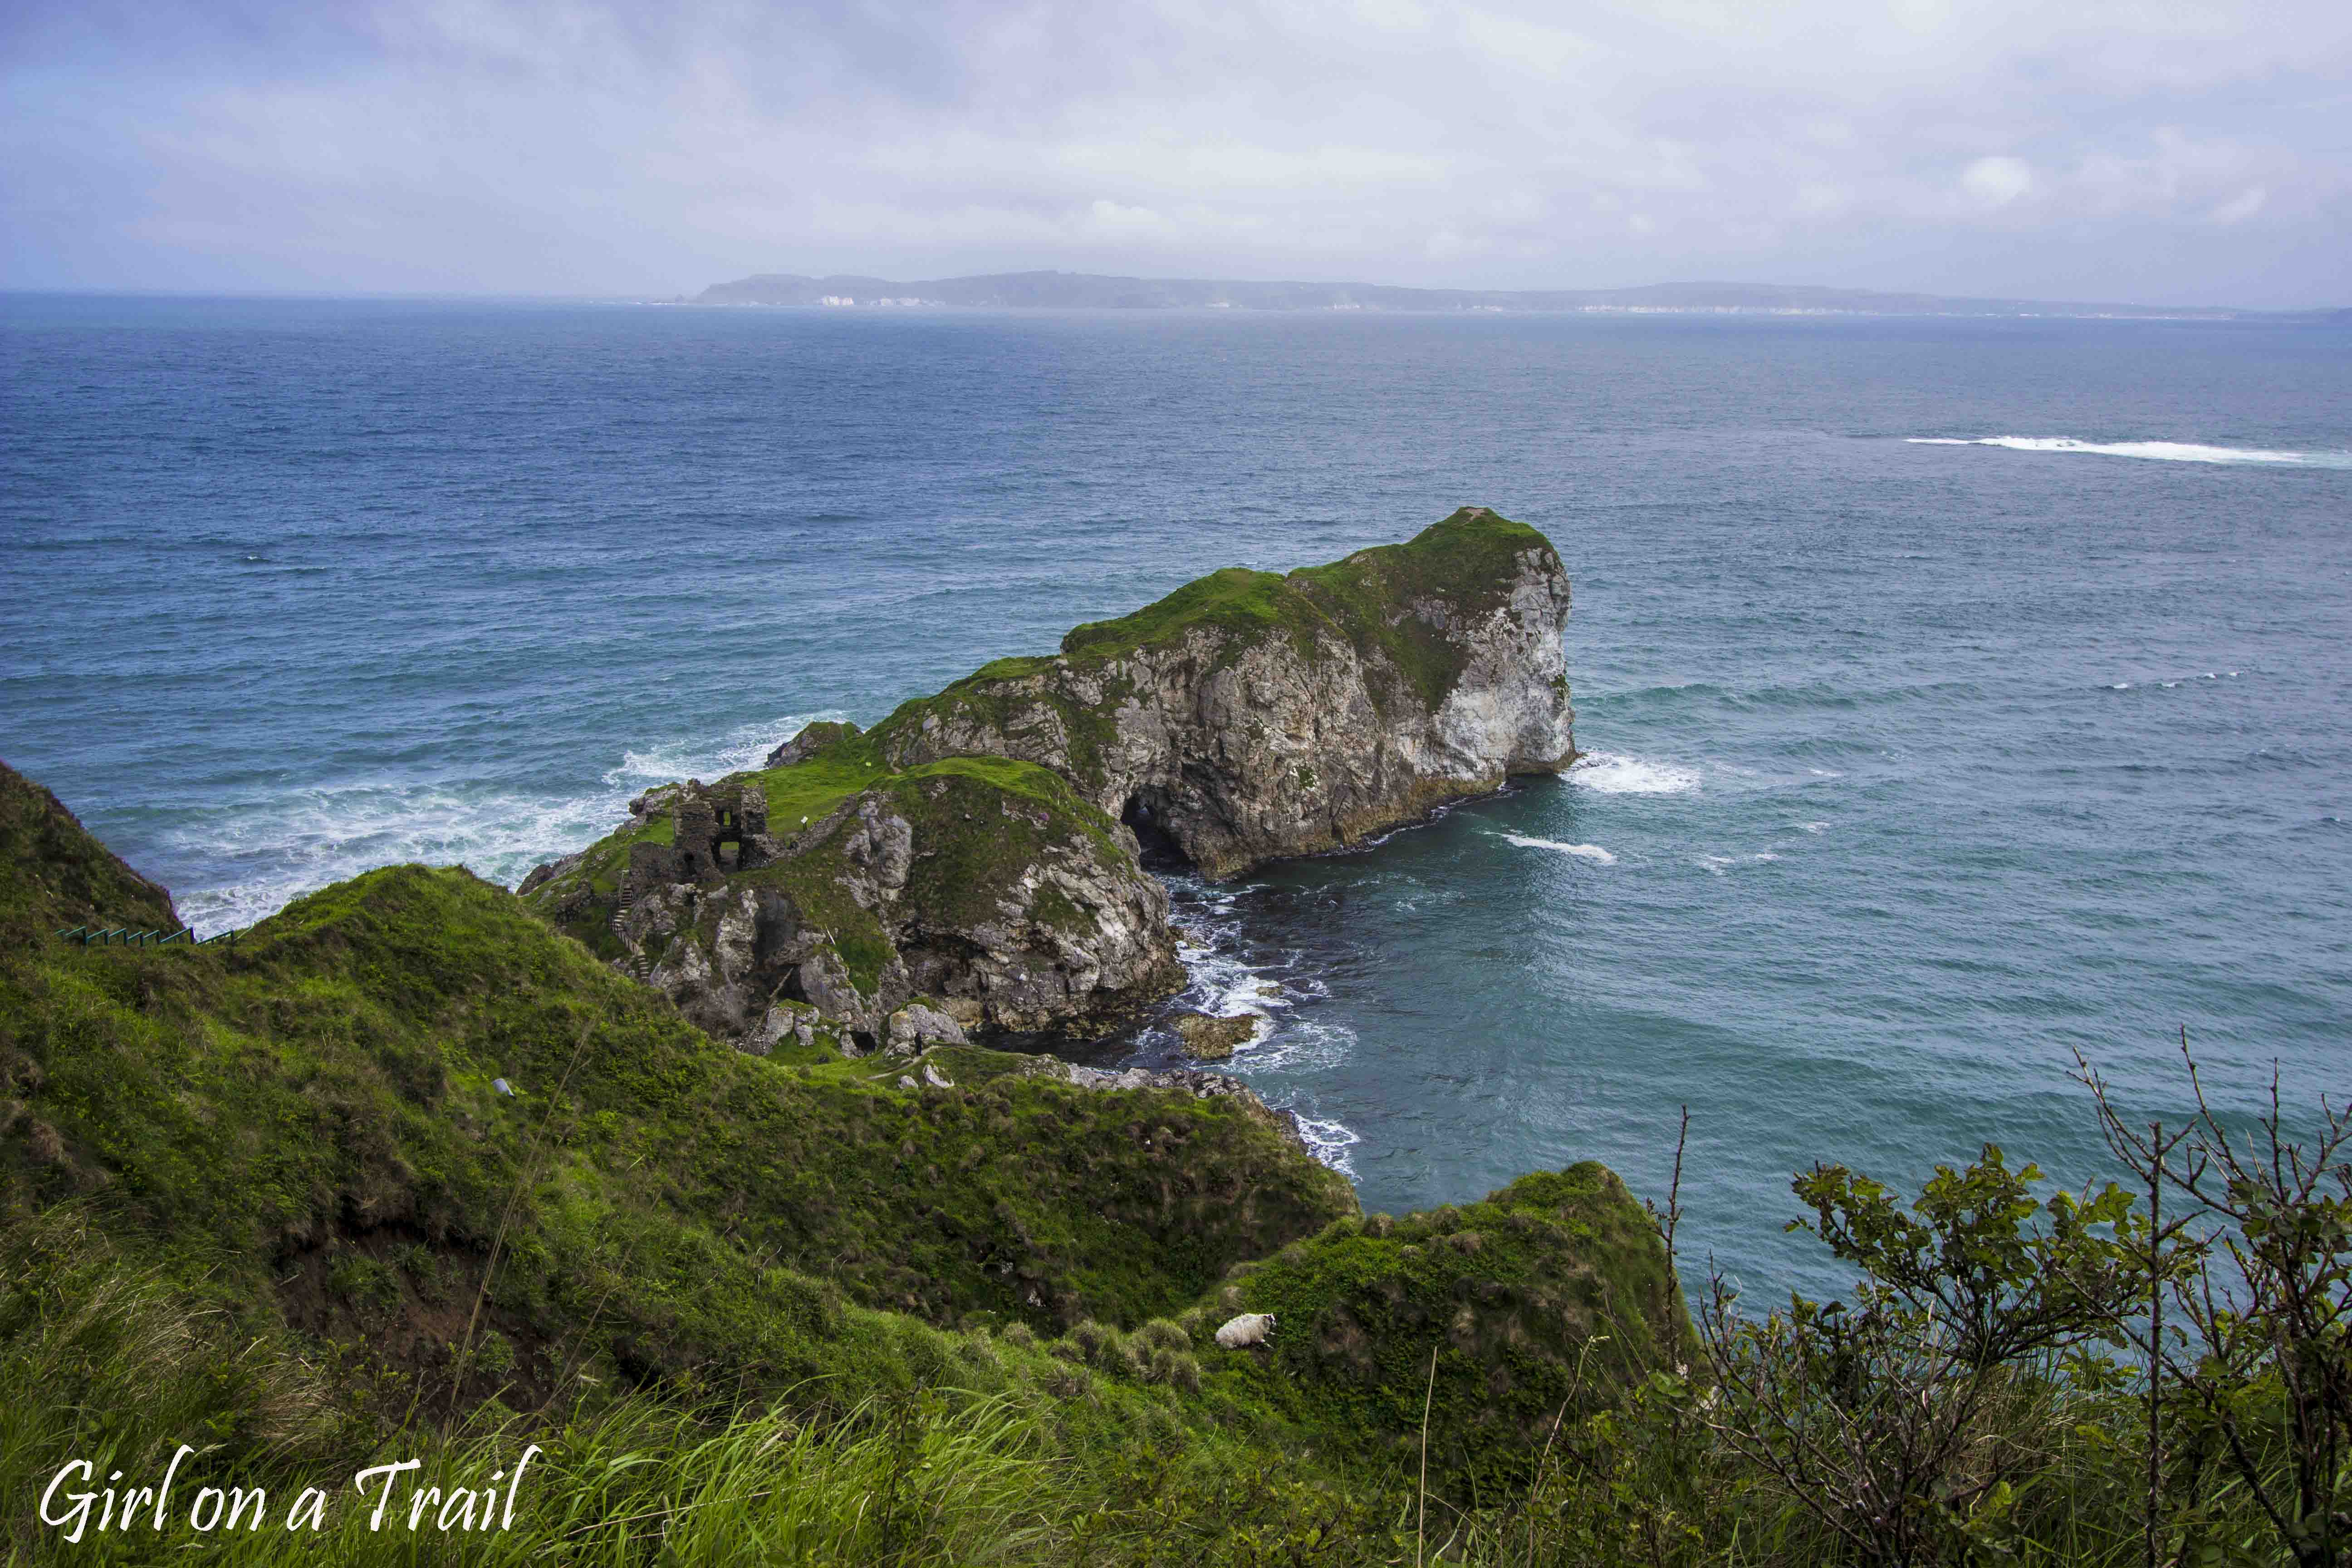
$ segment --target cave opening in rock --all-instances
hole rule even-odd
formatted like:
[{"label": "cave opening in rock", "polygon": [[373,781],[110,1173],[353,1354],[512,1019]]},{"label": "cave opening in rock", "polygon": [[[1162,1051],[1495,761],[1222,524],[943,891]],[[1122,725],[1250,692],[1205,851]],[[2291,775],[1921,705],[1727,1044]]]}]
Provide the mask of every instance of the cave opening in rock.
[{"label": "cave opening in rock", "polygon": [[1119,819],[1137,836],[1142,866],[1148,870],[1160,874],[1191,869],[1192,862],[1165,825],[1164,805],[1153,799],[1154,792],[1139,791],[1129,797]]}]

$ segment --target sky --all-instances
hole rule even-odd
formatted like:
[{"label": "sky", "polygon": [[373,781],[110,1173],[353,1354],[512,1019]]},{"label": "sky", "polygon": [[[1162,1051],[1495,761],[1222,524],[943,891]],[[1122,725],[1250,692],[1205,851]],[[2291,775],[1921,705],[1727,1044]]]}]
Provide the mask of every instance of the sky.
[{"label": "sky", "polygon": [[799,5],[698,0],[604,5],[516,0],[163,4],[12,0],[0,13],[0,289],[674,296],[754,272],[855,272],[910,279],[1015,269],[1498,288],[1589,288],[1706,279],[2052,299],[2282,308],[2352,304],[2352,5],[2336,0],[2197,5],[2078,0],[1777,0],[1425,4],[1421,0],[1107,0]]}]

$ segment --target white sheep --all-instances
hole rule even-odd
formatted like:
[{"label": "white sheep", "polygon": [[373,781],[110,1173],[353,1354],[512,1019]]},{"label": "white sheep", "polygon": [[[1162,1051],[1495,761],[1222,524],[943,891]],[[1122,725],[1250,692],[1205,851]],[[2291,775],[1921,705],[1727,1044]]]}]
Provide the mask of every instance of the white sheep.
[{"label": "white sheep", "polygon": [[1260,1344],[1266,1341],[1276,1323],[1276,1315],[1272,1313],[1244,1313],[1233,1318],[1217,1330],[1215,1336],[1217,1343],[1223,1348],[1236,1349]]}]

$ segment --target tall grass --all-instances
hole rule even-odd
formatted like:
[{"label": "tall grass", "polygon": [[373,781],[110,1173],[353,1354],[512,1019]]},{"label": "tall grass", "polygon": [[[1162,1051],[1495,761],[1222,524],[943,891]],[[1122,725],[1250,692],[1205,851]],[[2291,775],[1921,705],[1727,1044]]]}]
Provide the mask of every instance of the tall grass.
[{"label": "tall grass", "polygon": [[[523,1416],[490,1400],[453,1422],[385,1426],[352,1405],[334,1371],[273,1335],[241,1341],[224,1316],[116,1256],[85,1211],[72,1206],[11,1218],[0,1233],[0,1558],[9,1563],[206,1561],[237,1564],[698,1564],[739,1562],[966,1565],[1244,1560],[1299,1527],[1336,1543],[1321,1487],[1265,1475],[1273,1457],[1213,1431],[1123,1422],[1050,1351],[993,1344],[981,1353],[1020,1364],[1003,1389],[909,1386],[846,1404],[815,1385],[759,1408],[718,1414],[641,1393],[551,1416]],[[87,1459],[98,1479],[62,1488],[52,1518],[76,1490],[157,1486],[184,1442],[196,1450],[179,1465],[161,1532],[144,1504],[131,1527],[101,1529],[94,1509],[78,1543],[37,1517],[43,1491],[62,1465]],[[262,1488],[269,1508],[259,1530],[194,1531],[188,1511],[203,1486]],[[439,1527],[440,1505],[496,1486],[536,1444],[506,1529]],[[320,1528],[286,1529],[289,1511],[306,1486],[329,1494]],[[354,1485],[362,1468],[415,1459],[377,1521],[382,1482]],[[411,1503],[428,1487],[441,1493],[411,1524]],[[1336,1512],[1360,1527],[1370,1515],[1344,1498]]]},{"label": "tall grass", "polygon": [[[2309,1480],[2311,1414],[2342,1424],[2352,1397],[2352,1198],[2295,1199],[2262,1208],[2261,1244],[2296,1247],[2315,1328],[2299,1342],[2252,1295],[2223,1321],[2238,1361],[2210,1355],[2150,1384],[2148,1361],[2116,1360],[2152,1290],[2211,1279],[2172,1264],[2063,1299],[2071,1327],[2015,1354],[1963,1355],[2090,1279],[2085,1259],[2129,1266],[2147,1231],[2114,1198],[2110,1231],[2030,1225],[2029,1168],[2010,1172],[1991,1149],[1983,1163],[1938,1177],[1905,1210],[1879,1186],[1817,1171],[1824,1237],[1865,1275],[1852,1301],[1740,1319],[1719,1292],[1693,1363],[1651,1369],[1599,1403],[1570,1395],[1519,1462],[1435,1479],[1425,1467],[1439,1344],[1417,1351],[1423,1447],[1392,1462],[1308,1401],[1281,1417],[1221,1399],[1178,1323],[1081,1324],[1048,1346],[1024,1329],[950,1334],[892,1314],[850,1311],[834,1375],[739,1409],[639,1391],[523,1415],[489,1398],[449,1417],[438,1401],[388,1402],[315,1342],[247,1328],[193,1289],[121,1255],[83,1204],[0,1212],[0,1552],[5,1564],[212,1561],[228,1563],[698,1565],[738,1563],[1142,1568],[1454,1563],[1498,1568],[1803,1568],[1841,1563],[2338,1568],[2352,1470],[2321,1477],[2317,1522],[2281,1531],[2275,1500]],[[43,1488],[71,1460],[126,1487],[157,1485],[180,1444],[188,1445],[163,1528],[88,1528],[78,1543],[36,1517]],[[263,1487],[270,1502],[261,1528],[200,1536],[187,1523],[199,1487]],[[366,1467],[414,1460],[379,1523],[354,1479]],[[289,1505],[308,1486],[330,1499],[318,1530],[288,1530]],[[1890,1471],[1888,1449],[1929,1438],[1935,1461]],[[1974,1305],[1958,1328],[1916,1303],[1938,1293]],[[470,1531],[443,1525],[498,1487],[497,1521],[478,1506]],[[530,1447],[540,1450],[520,1488],[505,1487]]]}]

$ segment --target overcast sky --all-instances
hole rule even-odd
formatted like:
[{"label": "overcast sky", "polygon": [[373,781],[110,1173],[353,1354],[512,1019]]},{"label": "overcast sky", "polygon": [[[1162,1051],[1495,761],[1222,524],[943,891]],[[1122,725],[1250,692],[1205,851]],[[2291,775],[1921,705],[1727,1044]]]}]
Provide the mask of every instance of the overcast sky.
[{"label": "overcast sky", "polygon": [[1719,279],[2129,301],[2294,306],[2352,302],[2352,3],[2118,4],[2105,0],[1437,5],[1411,0],[792,5],[681,0],[619,5],[467,0],[162,5],[10,0],[0,21],[0,287],[672,295],[756,271],[860,271],[908,279],[1020,268],[1503,287],[1581,287]]}]

